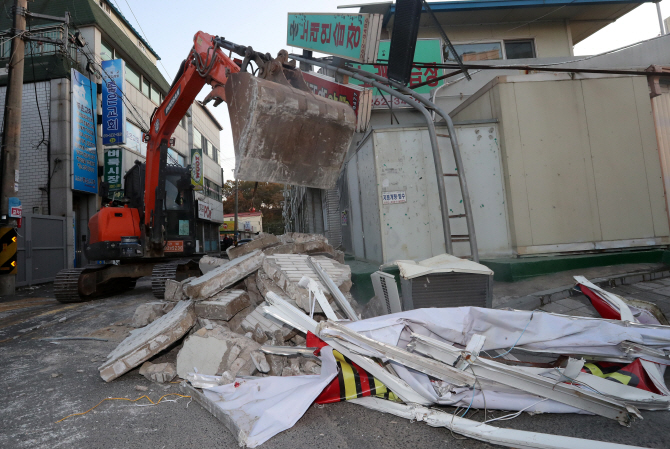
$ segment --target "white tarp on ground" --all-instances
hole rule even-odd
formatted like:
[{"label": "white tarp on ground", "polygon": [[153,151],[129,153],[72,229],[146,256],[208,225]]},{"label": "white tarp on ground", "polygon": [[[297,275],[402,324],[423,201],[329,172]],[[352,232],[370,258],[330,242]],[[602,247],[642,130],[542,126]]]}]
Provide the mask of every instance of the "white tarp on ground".
[{"label": "white tarp on ground", "polygon": [[[474,334],[484,335],[486,339],[482,351],[490,351],[514,347],[541,352],[600,355],[624,357],[625,353],[617,346],[624,341],[630,341],[662,349],[670,349],[670,326],[650,326],[596,318],[574,317],[535,311],[501,310],[470,307],[444,308],[420,309],[372,318],[345,324],[349,328],[377,341],[404,348],[409,341],[410,332],[466,346]],[[391,362],[399,376],[419,394],[434,403],[467,407],[553,413],[587,413],[574,407],[521,392],[497,391],[461,388],[451,388],[439,396],[427,375],[408,368],[395,362]],[[363,349],[361,353],[378,357],[375,351]]]},{"label": "white tarp on ground", "polygon": [[395,262],[399,268],[401,276],[406,279],[409,279],[434,273],[443,273],[454,272],[493,275],[493,271],[481,264],[469,260],[463,259],[447,254],[443,254],[418,262],[410,260],[399,260]]},{"label": "white tarp on ground", "polygon": [[324,348],[321,352],[322,369],[320,375],[281,377],[274,376],[254,379],[238,379],[235,383],[203,389],[204,394],[235,422],[240,431],[239,442],[249,447],[256,447],[278,433],[292,427],[300,418],[337,374],[337,365],[331,348]]}]

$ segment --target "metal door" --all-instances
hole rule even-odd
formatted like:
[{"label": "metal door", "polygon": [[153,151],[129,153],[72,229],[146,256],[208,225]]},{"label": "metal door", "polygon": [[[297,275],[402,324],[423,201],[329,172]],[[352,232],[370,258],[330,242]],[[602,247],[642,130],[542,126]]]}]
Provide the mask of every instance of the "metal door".
[{"label": "metal door", "polygon": [[22,227],[18,231],[19,236],[18,245],[18,273],[16,281],[17,286],[31,285],[53,281],[58,271],[67,267],[67,257],[66,218],[57,216],[27,214],[22,218]]}]

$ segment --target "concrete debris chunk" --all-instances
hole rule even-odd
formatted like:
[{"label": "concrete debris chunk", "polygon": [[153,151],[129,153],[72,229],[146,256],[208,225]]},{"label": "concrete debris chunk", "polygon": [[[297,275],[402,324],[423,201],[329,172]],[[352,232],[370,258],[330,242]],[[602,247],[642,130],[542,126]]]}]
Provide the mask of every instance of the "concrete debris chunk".
[{"label": "concrete debris chunk", "polygon": [[241,325],[245,318],[255,310],[256,306],[253,305],[243,309],[227,322],[229,327],[231,331],[239,334],[244,333]]},{"label": "concrete debris chunk", "polygon": [[328,242],[327,238],[323,235],[319,234],[313,234],[294,232],[290,232],[279,236],[279,240],[283,243],[304,243],[309,242],[320,241],[326,243]]},{"label": "concrete debris chunk", "polygon": [[254,351],[250,353],[250,355],[252,360],[257,370],[262,373],[266,373],[270,372],[270,366],[268,362],[265,354],[259,351]]},{"label": "concrete debris chunk", "polygon": [[108,355],[107,360],[99,369],[102,379],[108,382],[129,371],[165,349],[183,337],[196,322],[196,318],[191,301],[179,301],[170,312],[157,319],[144,328],[133,330],[128,337],[124,340]]},{"label": "concrete debris chunk", "polygon": [[309,374],[313,374],[317,375],[321,373],[321,365],[314,360],[312,360],[306,359],[301,368],[304,373]]},{"label": "concrete debris chunk", "polygon": [[170,310],[166,310],[168,303],[164,301],[152,301],[138,306],[134,314],[131,322],[131,326],[137,328],[143,327],[149,324],[165,314]]},{"label": "concrete debris chunk", "polygon": [[[307,263],[308,255],[268,255],[263,263],[263,270],[272,281],[292,299],[296,302],[298,306],[306,312],[310,312],[309,295],[308,290],[297,285],[304,275],[315,280],[323,290],[329,302],[334,301],[329,291],[322,283],[317,274]],[[352,285],[350,267],[323,256],[313,256],[343,293],[348,293]],[[317,303],[314,312],[323,312]]]},{"label": "concrete debris chunk", "polygon": [[259,306],[244,319],[241,324],[242,330],[245,332],[250,332],[252,336],[258,326],[271,338],[275,331],[280,331],[285,339],[290,338],[293,334],[295,330],[277,319],[267,314],[263,311],[263,307],[269,305],[265,302]]},{"label": "concrete debris chunk", "polygon": [[172,381],[177,376],[176,368],[173,363],[167,363],[154,364],[150,362],[145,362],[141,367],[138,373],[151,381],[159,383],[164,383]]},{"label": "concrete debris chunk", "polygon": [[257,285],[257,280],[258,273],[247,276],[244,280],[244,287],[248,294],[250,298],[252,305],[257,305],[263,302],[264,298],[259,289]]},{"label": "concrete debris chunk", "polygon": [[195,304],[195,312],[198,317],[203,318],[228,321],[236,315],[240,311],[252,305],[250,298],[246,291],[242,290],[225,290],[204,301],[199,302]]},{"label": "concrete debris chunk", "polygon": [[278,295],[282,299],[286,301],[290,304],[297,307],[297,305],[295,301],[287,296],[285,292],[266,274],[262,268],[256,273],[257,286],[260,292],[264,298],[267,296],[268,292],[272,292]]},{"label": "concrete debris chunk", "polygon": [[184,292],[192,299],[197,301],[207,299],[239,281],[258,270],[262,265],[265,255],[260,251],[257,250],[215,268],[202,276],[192,280],[184,286]]},{"label": "concrete debris chunk", "polygon": [[199,264],[200,271],[204,274],[208,273],[210,271],[215,268],[224,264],[229,261],[224,259],[205,255],[200,259]]},{"label": "concrete debris chunk", "polygon": [[231,261],[242,256],[250,253],[255,250],[260,250],[280,243],[279,239],[275,235],[271,234],[261,233],[258,237],[243,245],[235,247],[231,247],[226,250],[227,255]]},{"label": "concrete debris chunk", "polygon": [[195,372],[194,367],[199,374],[214,375],[219,375],[226,371],[234,375],[251,375],[256,369],[250,354],[260,348],[259,344],[250,339],[217,326],[210,330],[203,328],[186,339],[177,357],[177,374],[184,379],[189,372]]},{"label": "concrete debris chunk", "polygon": [[144,392],[148,391],[148,387],[144,386],[137,385],[136,387],[135,385],[135,390],[137,391]]},{"label": "concrete debris chunk", "polygon": [[188,300],[188,296],[184,292],[183,287],[192,280],[197,278],[191,277],[187,279],[182,281],[171,280],[171,279],[166,280],[165,287],[164,300],[172,302],[176,302],[184,300]]}]

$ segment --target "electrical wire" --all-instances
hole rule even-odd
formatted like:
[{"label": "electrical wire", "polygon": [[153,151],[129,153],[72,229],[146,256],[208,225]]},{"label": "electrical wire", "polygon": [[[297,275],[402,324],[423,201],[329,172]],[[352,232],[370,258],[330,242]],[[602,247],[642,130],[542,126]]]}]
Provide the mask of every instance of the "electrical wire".
[{"label": "electrical wire", "polygon": [[[135,399],[123,398],[106,398],[102,400],[96,405],[88,410],[84,412],[71,414],[55,422],[55,424],[59,423],[71,417],[78,416],[82,416],[90,412],[106,401],[112,400],[116,400],[127,401],[134,403],[144,398],[145,398],[151,403],[139,406],[149,406],[156,405],[160,404],[163,399],[168,396],[177,396],[180,398],[193,398],[188,395],[183,395],[176,393],[169,393],[161,396],[157,402],[152,401],[150,397],[146,395],[144,395]],[[167,402],[177,402],[175,401],[164,401]]]},{"label": "electrical wire", "polygon": [[516,341],[509,350],[502,354],[492,357],[493,359],[505,356],[511,352],[520,340],[521,338],[524,334],[528,326],[532,320],[535,311],[534,310],[531,314],[529,321],[524,328],[522,332]]},{"label": "electrical wire", "polygon": [[[126,3],[137,23],[140,29],[144,35],[144,39],[149,43],[148,39],[147,34],[143,29],[140,22],[139,21],[135,15],[133,10],[128,1],[129,0],[125,0]],[[158,59],[159,64],[160,63],[169,79],[171,79],[172,78],[160,59]]]}]

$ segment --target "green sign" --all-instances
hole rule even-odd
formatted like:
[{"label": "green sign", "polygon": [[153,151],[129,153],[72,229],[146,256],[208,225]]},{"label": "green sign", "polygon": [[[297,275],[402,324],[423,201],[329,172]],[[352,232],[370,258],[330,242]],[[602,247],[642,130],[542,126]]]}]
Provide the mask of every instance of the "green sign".
[{"label": "green sign", "polygon": [[195,186],[195,190],[203,190],[204,180],[204,164],[202,150],[203,149],[195,148],[191,150],[191,183]]},{"label": "green sign", "polygon": [[378,14],[329,14],[307,13],[288,13],[287,45],[341,57],[345,59],[366,63],[370,63],[375,61],[381,29],[382,15]]},{"label": "green sign", "polygon": [[123,188],[122,182],[123,176],[123,165],[122,161],[123,155],[123,150],[117,148],[115,149],[110,149],[106,150],[104,160],[104,182],[108,183],[109,187],[109,192],[114,192],[121,191]]},{"label": "green sign", "polygon": [[[410,87],[418,93],[428,95],[432,89],[439,85],[444,84],[444,80],[437,81],[436,78],[443,74],[440,68],[427,66],[429,67],[414,67],[411,72]],[[440,39],[418,39],[416,46],[414,60],[415,63],[435,64],[443,62],[442,51],[442,45]],[[386,101],[391,102],[393,107],[403,107],[410,106],[398,99],[387,94],[384,94],[386,102],[376,87],[373,93],[373,99],[372,106],[377,109],[382,108],[388,108]],[[378,75],[387,78],[387,65],[354,65],[356,67]],[[390,46],[390,41],[381,41],[379,45],[378,61],[387,64]],[[362,85],[370,88],[361,81],[350,78],[349,81],[352,84]],[[413,86],[430,80],[436,80],[421,87],[415,88]]]}]

